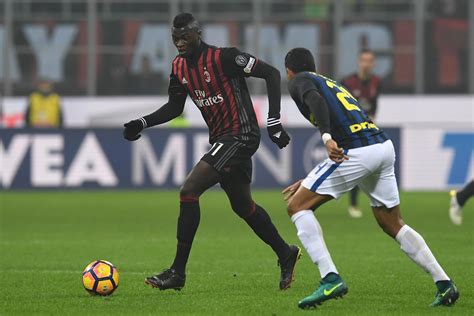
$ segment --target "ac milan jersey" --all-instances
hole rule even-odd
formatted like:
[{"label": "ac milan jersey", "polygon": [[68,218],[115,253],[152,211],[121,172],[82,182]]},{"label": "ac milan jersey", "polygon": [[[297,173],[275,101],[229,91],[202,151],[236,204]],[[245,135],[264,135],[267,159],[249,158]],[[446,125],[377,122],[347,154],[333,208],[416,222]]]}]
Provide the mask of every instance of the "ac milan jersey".
[{"label": "ac milan jersey", "polygon": [[348,76],[341,81],[341,82],[351,93],[359,102],[362,108],[369,116],[374,117],[376,113],[378,97],[380,93],[381,87],[381,80],[379,76],[373,75],[367,79],[363,80],[359,78],[358,74],[354,73],[354,74]]},{"label": "ac milan jersey", "polygon": [[197,51],[191,59],[179,56],[175,57],[172,64],[172,72],[170,76],[169,94],[181,95],[187,93],[199,109],[209,129],[209,141],[212,145],[220,138],[224,136],[238,136],[244,140],[260,137],[259,128],[248,89],[244,78],[250,76],[258,60],[249,54],[241,52],[235,48],[220,48],[201,43]]}]

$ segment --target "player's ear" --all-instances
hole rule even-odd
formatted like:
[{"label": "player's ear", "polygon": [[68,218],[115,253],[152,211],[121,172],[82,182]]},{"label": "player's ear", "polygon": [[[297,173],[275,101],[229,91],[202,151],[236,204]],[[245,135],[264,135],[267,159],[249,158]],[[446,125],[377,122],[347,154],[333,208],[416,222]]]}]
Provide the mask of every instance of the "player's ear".
[{"label": "player's ear", "polygon": [[293,78],[294,74],[294,72],[290,69],[286,67],[285,66],[287,77],[287,79],[290,80]]}]

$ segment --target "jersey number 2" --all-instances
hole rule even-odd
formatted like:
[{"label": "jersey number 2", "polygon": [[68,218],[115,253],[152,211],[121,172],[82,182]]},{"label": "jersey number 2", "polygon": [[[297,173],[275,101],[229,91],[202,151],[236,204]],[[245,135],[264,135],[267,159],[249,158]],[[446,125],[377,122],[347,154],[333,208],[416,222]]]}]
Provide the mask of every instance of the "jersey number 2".
[{"label": "jersey number 2", "polygon": [[360,108],[355,104],[350,102],[350,101],[355,102],[353,101],[357,102],[357,99],[356,99],[343,87],[334,83],[334,82],[327,80],[326,79],[326,83],[329,88],[334,89],[334,88],[340,91],[335,94],[338,99],[348,111],[352,111],[355,110],[360,111]]}]

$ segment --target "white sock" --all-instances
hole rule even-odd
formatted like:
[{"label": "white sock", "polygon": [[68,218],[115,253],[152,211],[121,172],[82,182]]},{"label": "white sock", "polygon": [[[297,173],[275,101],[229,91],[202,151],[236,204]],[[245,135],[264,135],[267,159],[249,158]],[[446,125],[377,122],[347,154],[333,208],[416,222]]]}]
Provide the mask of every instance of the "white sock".
[{"label": "white sock", "polygon": [[408,225],[404,225],[396,235],[396,239],[400,244],[403,251],[415,262],[422,268],[431,275],[434,281],[435,282],[443,280],[450,280],[450,279],[439,264],[432,253],[422,236],[410,227]]},{"label": "white sock", "polygon": [[303,210],[305,211],[300,211],[294,214],[291,218],[297,229],[297,234],[301,242],[312,260],[318,267],[320,272],[321,278],[323,278],[330,272],[338,273],[336,268],[329,253],[323,238],[322,228],[311,210]]}]

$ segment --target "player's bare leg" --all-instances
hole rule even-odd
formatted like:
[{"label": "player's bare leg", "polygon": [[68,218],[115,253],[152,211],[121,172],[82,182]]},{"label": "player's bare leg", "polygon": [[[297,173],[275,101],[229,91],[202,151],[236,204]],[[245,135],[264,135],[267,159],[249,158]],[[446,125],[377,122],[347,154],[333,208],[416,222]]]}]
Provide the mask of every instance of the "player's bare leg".
[{"label": "player's bare leg", "polygon": [[431,275],[437,287],[437,293],[434,301],[430,306],[438,306],[443,305],[450,306],[454,304],[459,297],[459,293],[456,287],[437,261],[422,236],[406,224],[401,217],[399,204],[393,208],[379,207],[373,207],[373,213],[380,227],[390,236],[398,241],[402,250],[416,263],[423,269]]},{"label": "player's bare leg", "polygon": [[236,172],[221,182],[221,186],[225,191],[228,197],[234,212],[245,221],[260,238],[263,241],[271,247],[277,255],[279,264],[281,268],[281,274],[279,286],[281,290],[285,290],[289,288],[294,278],[295,267],[297,262],[301,255],[301,249],[294,245],[289,246],[281,237],[266,211],[260,206],[254,202],[251,195],[250,184],[246,178],[241,176]]},{"label": "player's bare leg", "polygon": [[461,190],[457,192],[454,190],[450,191],[450,196],[451,198],[450,203],[449,216],[453,224],[458,225],[462,225],[462,211],[465,204],[470,197],[474,196],[474,181],[471,181]]},{"label": "player's bare leg", "polygon": [[288,202],[288,213],[297,228],[297,234],[313,262],[318,266],[320,272],[321,278],[320,284],[312,294],[299,301],[298,306],[301,308],[311,308],[321,304],[327,300],[341,297],[347,293],[348,289],[345,283],[339,275],[330,255],[324,240],[322,229],[313,212],[316,208],[333,199],[330,195],[320,195],[309,190],[300,185],[301,182],[298,182],[283,191],[285,198]]},{"label": "player's bare leg", "polygon": [[360,218],[364,215],[358,206],[358,194],[360,190],[359,190],[358,186],[356,186],[350,191],[349,196],[350,203],[348,210],[349,216],[353,218]]},{"label": "player's bare leg", "polygon": [[161,290],[171,289],[180,290],[185,285],[185,268],[190,252],[193,240],[199,224],[200,218],[200,214],[199,197],[209,188],[218,183],[220,176],[216,170],[206,162],[201,160],[196,165],[190,173],[184,183],[180,191],[180,213],[177,226],[177,240],[178,240],[176,253],[174,261],[170,269],[166,269],[159,274],[146,278],[146,283]]}]

